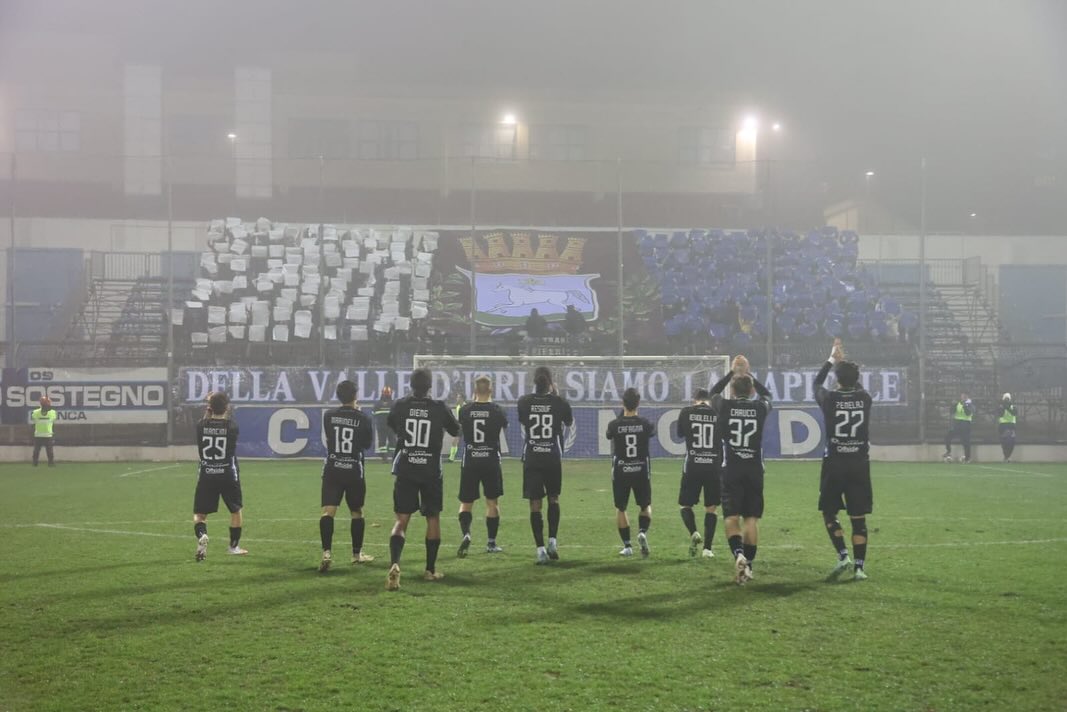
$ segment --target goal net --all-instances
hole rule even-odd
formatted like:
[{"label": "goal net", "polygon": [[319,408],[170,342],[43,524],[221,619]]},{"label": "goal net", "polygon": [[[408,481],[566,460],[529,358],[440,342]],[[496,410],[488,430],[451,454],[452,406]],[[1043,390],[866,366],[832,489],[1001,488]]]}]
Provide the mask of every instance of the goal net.
[{"label": "goal net", "polygon": [[604,437],[607,424],[621,412],[621,395],[628,387],[636,388],[641,397],[640,414],[656,426],[656,433],[651,444],[653,457],[681,455],[685,445],[675,438],[674,425],[680,408],[689,403],[697,389],[708,389],[728,371],[730,357],[725,355],[691,356],[563,357],[451,356],[415,355],[413,366],[433,371],[433,396],[455,404],[458,394],[467,400],[472,396],[474,379],[485,374],[493,381],[493,399],[508,412],[507,450],[514,453],[520,452],[522,440],[516,417],[516,404],[519,397],[533,391],[533,369],[543,365],[549,367],[560,395],[572,404],[575,422],[566,434],[565,453],[567,457],[598,457],[610,454],[610,444]]}]

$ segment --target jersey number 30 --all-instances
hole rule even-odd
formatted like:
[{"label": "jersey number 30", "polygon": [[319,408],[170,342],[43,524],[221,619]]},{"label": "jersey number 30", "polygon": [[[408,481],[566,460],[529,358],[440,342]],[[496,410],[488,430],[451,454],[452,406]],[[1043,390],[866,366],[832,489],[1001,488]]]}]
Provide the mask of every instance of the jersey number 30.
[{"label": "jersey number 30", "polygon": [[692,422],[692,427],[693,445],[694,449],[703,450],[713,448],[714,434],[714,424],[710,423]]}]

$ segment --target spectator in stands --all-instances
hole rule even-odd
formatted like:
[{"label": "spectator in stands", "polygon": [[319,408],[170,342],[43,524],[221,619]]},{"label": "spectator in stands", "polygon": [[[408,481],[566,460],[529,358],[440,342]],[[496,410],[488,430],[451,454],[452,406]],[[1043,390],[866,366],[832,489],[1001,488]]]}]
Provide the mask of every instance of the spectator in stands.
[{"label": "spectator in stands", "polygon": [[972,402],[966,393],[962,393],[959,400],[953,405],[950,411],[951,424],[945,439],[945,452],[943,458],[945,462],[952,462],[951,448],[954,437],[958,435],[965,453],[959,462],[969,463],[971,452],[971,427],[975,410]]},{"label": "spectator in stands", "polygon": [[33,426],[34,442],[32,461],[34,467],[38,466],[41,449],[45,448],[49,467],[54,466],[54,453],[53,449],[54,439],[53,426],[57,416],[56,411],[52,408],[50,399],[46,397],[40,397],[40,407],[32,411],[30,418]]},{"label": "spectator in stands", "polygon": [[396,436],[394,431],[387,426],[387,420],[393,404],[393,393],[391,387],[387,385],[382,388],[380,397],[376,402],[373,409],[374,423],[374,430],[377,435],[377,450],[383,461],[388,460],[396,445]]},{"label": "spectator in stands", "polygon": [[525,326],[528,338],[534,339],[543,337],[547,335],[548,325],[544,317],[540,315],[538,309],[532,308],[526,321]]},{"label": "spectator in stands", "polygon": [[572,303],[567,306],[564,323],[565,330],[572,338],[576,338],[586,330],[587,326],[585,319]]}]

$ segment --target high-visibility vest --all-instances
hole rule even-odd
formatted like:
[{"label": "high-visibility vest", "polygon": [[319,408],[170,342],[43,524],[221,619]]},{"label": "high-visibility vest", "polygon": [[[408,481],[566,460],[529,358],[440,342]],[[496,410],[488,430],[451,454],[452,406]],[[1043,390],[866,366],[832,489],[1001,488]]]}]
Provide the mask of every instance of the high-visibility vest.
[{"label": "high-visibility vest", "polygon": [[49,409],[48,413],[43,413],[41,408],[37,408],[31,412],[31,420],[34,425],[34,437],[53,437],[53,426],[57,417],[55,409]]},{"label": "high-visibility vest", "polygon": [[955,412],[954,419],[958,421],[971,422],[973,418],[972,414],[967,413],[965,408],[962,402],[957,402]]},{"label": "high-visibility vest", "polygon": [[1004,424],[1009,424],[1013,425],[1016,424],[1016,414],[1012,405],[1004,406],[998,422]]}]

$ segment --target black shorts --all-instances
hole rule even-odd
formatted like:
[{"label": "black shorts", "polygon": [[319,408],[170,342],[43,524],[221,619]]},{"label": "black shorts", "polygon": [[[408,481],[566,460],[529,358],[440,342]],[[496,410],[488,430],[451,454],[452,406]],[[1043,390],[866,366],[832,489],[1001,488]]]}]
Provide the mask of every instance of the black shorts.
[{"label": "black shorts", "polygon": [[194,514],[211,514],[217,512],[219,499],[221,497],[226,507],[230,513],[235,513],[241,510],[243,506],[243,499],[239,476],[235,468],[231,474],[222,474],[216,475],[200,474],[195,491],[193,510]]},{"label": "black shorts", "polygon": [[722,472],[721,467],[692,466],[688,468],[683,467],[678,498],[678,504],[683,507],[692,507],[698,503],[702,490],[704,507],[717,506],[722,502]]},{"label": "black shorts", "polygon": [[649,471],[631,473],[613,472],[612,481],[612,487],[615,509],[625,511],[628,507],[631,491],[638,507],[644,509],[650,506],[652,499],[651,480]]},{"label": "black shorts", "polygon": [[726,466],[723,471],[722,478],[722,512],[724,517],[738,516],[759,518],[763,516],[764,504],[763,490],[764,486],[764,471],[761,464],[736,467]]},{"label": "black shorts", "polygon": [[558,497],[561,492],[562,482],[562,468],[560,460],[548,461],[526,460],[523,464],[523,498],[530,500],[540,500],[546,497]]},{"label": "black shorts", "polygon": [[863,516],[873,511],[873,495],[870,476],[870,461],[865,459],[858,459],[854,461],[824,459],[822,463],[819,502],[819,511],[835,514],[842,509],[846,510],[849,516]]},{"label": "black shorts", "polygon": [[394,513],[409,515],[418,512],[427,517],[439,515],[443,507],[443,479],[439,477],[428,481],[416,480],[401,476],[394,476]]},{"label": "black shorts", "polygon": [[321,506],[327,506],[338,507],[344,498],[350,511],[361,510],[364,506],[366,494],[366,484],[362,465],[354,463],[351,469],[345,470],[326,464],[323,469],[321,489]]},{"label": "black shorts", "polygon": [[458,498],[460,502],[470,503],[480,499],[480,491],[484,491],[485,497],[490,500],[496,500],[504,494],[501,465],[498,456],[494,454],[487,458],[471,458],[467,449],[461,470]]}]

